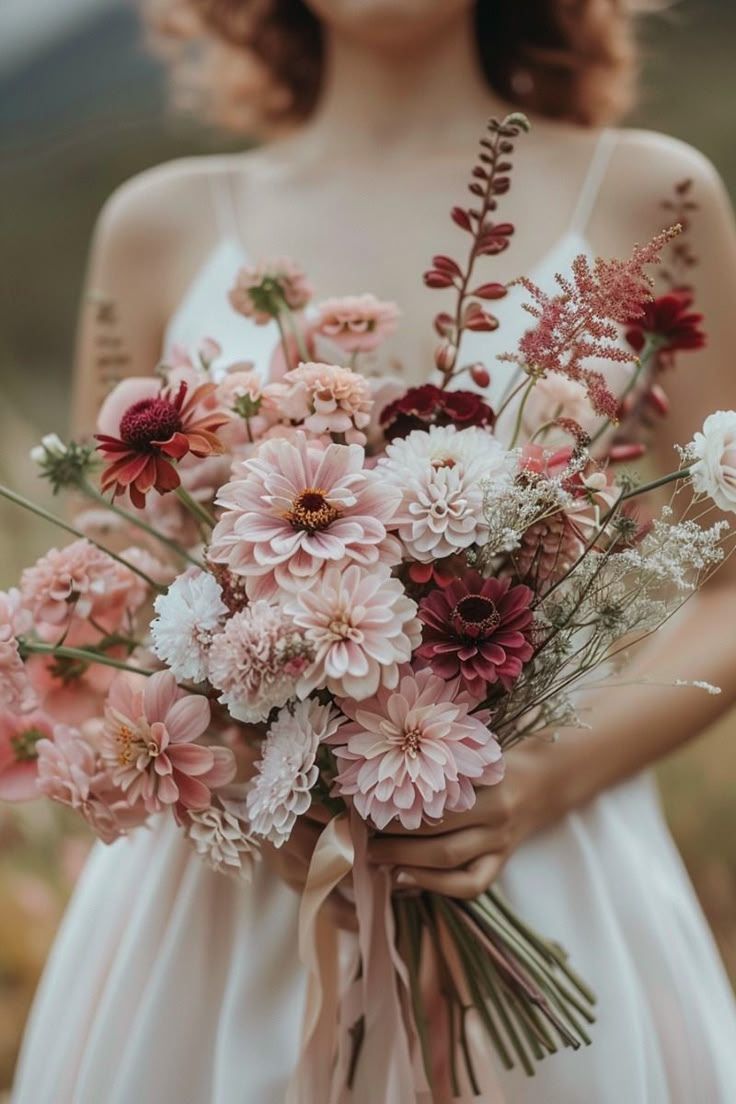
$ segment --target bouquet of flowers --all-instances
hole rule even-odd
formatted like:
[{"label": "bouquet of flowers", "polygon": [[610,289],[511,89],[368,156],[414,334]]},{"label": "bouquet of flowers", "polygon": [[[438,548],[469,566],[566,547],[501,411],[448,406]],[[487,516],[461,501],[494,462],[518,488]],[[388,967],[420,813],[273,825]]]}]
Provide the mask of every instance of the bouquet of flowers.
[{"label": "bouquet of flowers", "polygon": [[[594,997],[556,941],[530,930],[494,885],[468,901],[427,893],[395,895],[390,869],[368,866],[368,837],[397,827],[413,833],[474,806],[479,788],[503,784],[505,754],[519,742],[583,723],[578,697],[595,672],[614,670],[635,642],[657,630],[724,560],[731,532],[710,510],[736,511],[736,412],[717,412],[681,451],[676,471],[639,485],[618,465],[642,456],[652,420],[667,413],[662,381],[676,351],[702,345],[701,319],[677,268],[691,262],[673,226],[623,260],[577,259],[555,289],[478,280],[479,263],[508,249],[514,228],[495,214],[509,187],[514,144],[528,125],[523,115],[490,121],[470,183],[471,206],[453,208],[452,219],[468,243],[467,259],[435,256],[424,283],[454,296],[453,310],[437,314],[436,380],[415,388],[360,372],[398,323],[398,309],[368,294],[311,304],[311,289],[299,266],[284,258],[238,272],[230,297],[232,308],[257,325],[276,325],[280,339],[272,380],[263,381],[247,361],[224,366],[216,340],[204,340],[194,355],[177,349],[156,377],[119,381],[101,408],[96,444],[47,437],[33,454],[43,477],[87,502],[73,524],[3,488],[3,496],[42,515],[75,539],[43,556],[0,601],[0,798],[19,801],[42,795],[75,809],[106,843],[157,817],[170,815],[204,862],[247,880],[264,842],[281,847],[301,817],[318,814],[323,824],[300,907],[300,948],[310,976],[302,1056],[290,1099],[318,1104],[345,1098],[396,1101],[479,1092],[493,1080],[491,1056],[531,1073],[546,1054],[588,1043]],[[514,363],[505,396],[492,407],[483,395],[491,376],[485,363],[464,361],[465,338],[498,328],[492,304],[519,288],[526,294],[531,327],[505,359]],[[323,905],[334,892],[354,903],[359,934],[338,971],[337,944]],[[669,483],[674,493],[659,515],[643,521],[632,506],[636,497]],[[670,253],[666,293],[655,299],[647,270]],[[601,370],[605,361],[618,366],[624,382],[617,393]]]}]

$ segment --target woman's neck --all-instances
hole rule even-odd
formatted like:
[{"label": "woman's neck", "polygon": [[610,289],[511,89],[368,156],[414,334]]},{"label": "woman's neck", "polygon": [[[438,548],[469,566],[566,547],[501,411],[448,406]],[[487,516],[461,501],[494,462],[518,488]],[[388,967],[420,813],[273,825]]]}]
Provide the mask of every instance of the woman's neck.
[{"label": "woman's neck", "polygon": [[505,110],[502,100],[491,91],[482,72],[476,45],[471,12],[445,27],[432,39],[412,43],[368,44],[328,30],[325,48],[325,77],[322,95],[312,121],[304,128],[313,149],[318,146],[324,154],[359,157],[379,151],[383,160],[395,154],[414,156],[445,150],[466,149],[474,140],[487,114]]}]

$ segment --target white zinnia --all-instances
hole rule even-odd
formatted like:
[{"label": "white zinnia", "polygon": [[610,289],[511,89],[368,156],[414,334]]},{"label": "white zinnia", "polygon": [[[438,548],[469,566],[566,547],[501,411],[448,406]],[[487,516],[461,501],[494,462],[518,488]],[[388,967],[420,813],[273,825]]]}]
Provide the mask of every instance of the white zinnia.
[{"label": "white zinnia", "polygon": [[247,798],[247,807],[253,833],[267,839],[278,848],[288,840],[298,817],[304,815],[311,806],[312,796],[311,791],[319,776],[316,758],[319,745],[337,730],[342,720],[341,716],[333,706],[319,704],[315,699],[296,703],[293,709],[283,707],[271,726],[262,747],[262,756],[256,765],[258,770]]},{"label": "white zinnia", "polygon": [[208,651],[214,634],[220,630],[228,609],[222,599],[221,589],[214,576],[207,572],[193,569],[179,576],[169,587],[166,593],[156,597],[154,608],[158,616],[150,625],[154,652],[171,670],[178,679],[190,679],[196,682],[204,680],[208,674]]},{"label": "white zinnia", "polygon": [[392,524],[410,555],[420,562],[428,562],[448,556],[483,539],[488,527],[483,510],[485,483],[508,483],[517,458],[506,451],[497,439],[477,426],[458,431],[453,425],[414,431],[405,438],[391,443],[386,450],[386,458],[379,463],[378,474],[402,490],[402,502],[395,515]]},{"label": "white zinnia", "polygon": [[708,416],[704,423],[702,432],[696,433],[688,451],[698,458],[691,468],[693,486],[696,491],[708,495],[719,508],[725,511],[736,512],[736,411],[718,411]]}]

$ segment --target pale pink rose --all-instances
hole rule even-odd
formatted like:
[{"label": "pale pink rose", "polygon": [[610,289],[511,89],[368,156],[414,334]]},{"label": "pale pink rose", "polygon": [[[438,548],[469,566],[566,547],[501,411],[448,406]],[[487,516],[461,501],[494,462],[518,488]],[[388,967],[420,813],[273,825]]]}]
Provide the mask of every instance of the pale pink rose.
[{"label": "pale pink rose", "polygon": [[[556,373],[552,373],[537,381],[530,393],[524,409],[523,424],[526,435],[530,437],[543,426],[561,417],[574,421],[586,432],[592,434],[599,423],[599,419],[592,407],[585,387],[580,383]],[[565,434],[562,430],[552,427],[545,432],[543,439],[545,446],[569,442],[569,434]]]},{"label": "pale pink rose", "polygon": [[300,267],[288,257],[270,259],[254,266],[244,266],[237,274],[236,281],[229,294],[229,300],[234,310],[258,324],[266,324],[286,306],[293,311],[303,310],[312,296],[312,288]]},{"label": "pale pink rose", "polygon": [[314,653],[314,660],[298,680],[299,697],[305,697],[316,689],[326,687],[334,694],[360,701],[375,694],[379,686],[396,687],[400,666],[409,662],[413,650],[421,643],[421,625],[416,616],[418,607],[406,594],[400,581],[391,577],[390,569],[382,565],[367,570],[353,564],[345,568],[338,566],[328,567],[314,587],[300,590],[285,606],[285,611],[301,629]]},{"label": "pale pink rose", "polygon": [[38,742],[51,735],[53,722],[43,711],[16,714],[3,709],[0,713],[0,800],[15,802],[27,801],[39,797],[36,778],[37,772]]},{"label": "pale pink rose", "polygon": [[21,592],[24,604],[31,612],[38,629],[41,622],[41,635],[48,636],[50,626],[52,634],[76,621],[99,627],[106,633],[114,632],[119,626],[126,612],[140,607],[146,596],[146,590],[138,576],[84,538],[61,549],[52,549],[32,566],[24,571],[21,578]]},{"label": "pale pink rose", "polygon": [[355,296],[329,299],[320,304],[318,318],[315,324],[315,331],[331,340],[347,353],[370,352],[395,331],[400,313],[395,303],[379,301],[372,293]]},{"label": "pale pink rose", "polygon": [[330,739],[340,770],[335,782],[335,793],[350,798],[361,816],[382,830],[394,819],[410,830],[416,830],[426,820],[438,821],[445,813],[470,809],[476,801],[475,787],[495,784],[503,778],[502,752],[494,734],[487,729],[488,711],[469,713],[476,703],[459,690],[458,681],[448,682],[424,668],[415,673],[406,669],[395,690],[381,687],[374,698],[359,703],[341,699],[338,706],[351,719]]},{"label": "pale pink rose", "polygon": [[736,512],[736,411],[717,411],[706,418],[701,432],[696,433],[689,447],[696,459],[692,467],[693,486],[697,493],[708,495],[719,509],[729,512]]},{"label": "pale pink rose", "polygon": [[132,805],[141,799],[149,812],[157,812],[168,806],[202,809],[211,804],[211,790],[230,782],[235,770],[234,756],[229,749],[205,746],[198,742],[210,724],[210,708],[207,699],[200,695],[188,694],[178,688],[175,677],[170,671],[162,671],[148,677],[121,674],[112,684],[105,708],[105,723],[101,749],[102,759],[114,783],[122,788]]},{"label": "pale pink rose", "polygon": [[285,412],[292,420],[302,422],[306,431],[315,435],[342,434],[348,443],[364,444],[366,439],[364,430],[369,423],[373,401],[369,384],[364,377],[350,369],[328,364],[308,362],[302,363],[284,376],[283,383],[289,390],[282,403]]},{"label": "pale pink rose", "polygon": [[270,440],[262,444],[257,455],[241,465],[240,474],[221,490],[217,501],[224,511],[213,533],[209,558],[215,563],[226,563],[235,574],[244,576],[249,597],[269,599],[283,591],[296,592],[332,563],[353,561],[366,566],[399,563],[401,551],[398,542],[386,534],[401,494],[363,467],[365,455],[361,446],[332,444],[323,449],[309,442],[303,433],[293,441]]},{"label": "pale pink rose", "polygon": [[0,592],[0,708],[5,708],[15,711],[25,711],[37,705],[37,697],[30,683],[28,673],[20,655],[17,638],[31,631],[32,625],[32,616],[24,607],[19,589],[12,588],[6,592]]}]

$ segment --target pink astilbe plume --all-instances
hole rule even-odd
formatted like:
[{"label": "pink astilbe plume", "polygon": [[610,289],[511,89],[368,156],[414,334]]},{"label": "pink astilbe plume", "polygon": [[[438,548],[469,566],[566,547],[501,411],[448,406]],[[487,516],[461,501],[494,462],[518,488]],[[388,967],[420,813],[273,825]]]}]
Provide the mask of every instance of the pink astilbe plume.
[{"label": "pink astilbe plume", "polygon": [[558,373],[583,385],[594,410],[598,415],[613,421],[618,421],[619,403],[600,372],[586,365],[588,358],[599,358],[622,363],[636,363],[636,357],[619,344],[618,325],[630,324],[632,319],[640,316],[651,297],[652,282],[645,272],[646,266],[657,262],[663,248],[679,231],[678,226],[663,231],[644,246],[636,246],[628,260],[596,258],[592,265],[586,256],[581,254],[573,262],[571,280],[557,273],[556,280],[560,290],[551,296],[526,277],[517,281],[529,293],[532,301],[524,307],[537,321],[537,325],[522,336],[517,354],[506,354],[501,358],[520,364],[532,376],[543,377],[550,373]]}]

